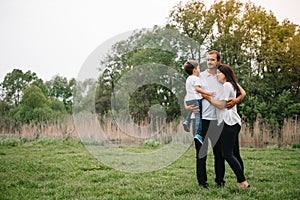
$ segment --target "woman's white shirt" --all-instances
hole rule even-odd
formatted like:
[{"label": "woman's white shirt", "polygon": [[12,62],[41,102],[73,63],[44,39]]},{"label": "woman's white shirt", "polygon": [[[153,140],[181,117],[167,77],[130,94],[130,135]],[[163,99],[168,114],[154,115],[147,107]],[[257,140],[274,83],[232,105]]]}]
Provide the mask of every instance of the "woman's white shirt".
[{"label": "woman's white shirt", "polygon": [[[223,121],[227,124],[231,126],[237,124],[241,125],[241,119],[237,111],[237,107],[236,105],[230,109],[225,108],[223,109],[217,109],[217,114],[218,124],[219,124]],[[227,101],[231,99],[236,98],[236,91],[233,86],[230,82],[225,82],[223,85],[224,94],[223,98],[222,98],[218,100],[223,100]]]}]

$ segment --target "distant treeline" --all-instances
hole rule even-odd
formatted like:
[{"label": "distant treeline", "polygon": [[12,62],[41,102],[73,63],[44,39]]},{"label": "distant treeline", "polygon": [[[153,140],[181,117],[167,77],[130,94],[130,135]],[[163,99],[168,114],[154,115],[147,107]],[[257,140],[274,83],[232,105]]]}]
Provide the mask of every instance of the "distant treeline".
[{"label": "distant treeline", "polygon": [[187,76],[181,67],[187,59],[195,59],[200,62],[202,71],[206,69],[205,53],[209,50],[218,50],[222,56],[222,62],[232,66],[237,76],[239,83],[245,90],[247,94],[244,100],[238,106],[239,113],[248,126],[252,127],[258,116],[261,122],[268,123],[274,127],[282,127],[285,119],[294,118],[300,114],[300,41],[299,26],[287,20],[279,22],[272,12],[268,12],[250,2],[244,3],[235,0],[223,1],[217,1],[208,8],[204,5],[204,1],[191,0],[184,4],[180,3],[172,8],[165,27],[154,26],[152,30],[142,30],[134,32],[128,39],[114,44],[107,55],[99,61],[99,69],[100,75],[98,80],[85,80],[80,82],[73,79],[69,80],[65,77],[57,76],[46,82],[37,77],[36,73],[30,71],[24,72],[16,68],[6,75],[0,86],[0,127],[11,127],[11,123],[16,126],[23,124],[57,121],[66,114],[85,112],[97,113],[101,122],[113,116],[121,117],[126,120],[132,120],[136,123],[151,122],[150,115],[166,117],[167,122],[177,121],[181,120],[183,109],[183,99],[185,92],[184,81]]}]

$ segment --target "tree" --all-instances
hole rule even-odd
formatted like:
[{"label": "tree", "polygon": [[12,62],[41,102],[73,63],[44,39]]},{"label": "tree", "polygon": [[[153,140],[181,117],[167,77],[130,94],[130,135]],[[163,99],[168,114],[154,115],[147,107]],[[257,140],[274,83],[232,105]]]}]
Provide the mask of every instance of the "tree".
[{"label": "tree", "polygon": [[222,55],[222,62],[227,64],[231,66],[240,65],[246,61],[245,56],[245,49],[243,49],[245,40],[244,36],[245,34],[245,30],[241,28],[242,23],[240,18],[242,6],[243,4],[237,1],[233,0],[226,1],[219,1],[212,5],[210,10],[214,13],[215,22],[214,20],[215,27],[213,32],[210,38],[210,49],[217,49]]},{"label": "tree", "polygon": [[[244,119],[251,124],[252,124],[258,115],[267,120],[281,124],[283,121],[283,116],[287,118],[299,113],[295,112],[299,101],[299,70],[297,70],[300,62],[298,54],[300,48],[299,39],[300,37],[297,31],[299,27],[286,19],[280,24],[272,12],[267,12],[264,8],[257,6],[250,2],[242,3],[236,0],[216,1],[211,5],[210,9],[206,10],[203,1],[190,0],[183,6],[181,2],[172,9],[170,16],[170,24],[190,37],[197,38],[201,45],[209,49],[215,49],[222,53],[222,62],[232,66],[239,80],[239,83],[243,86],[247,93],[245,100],[240,104],[239,112],[242,114]],[[288,105],[284,104],[287,110],[284,114],[278,109],[283,101],[291,98]]]},{"label": "tree", "polygon": [[[285,62],[285,69],[283,73],[285,73],[286,78],[285,82],[289,82],[289,83],[286,88],[287,89],[291,92],[291,97],[295,102],[300,103],[300,78],[299,80],[300,74],[300,64],[299,66],[300,60],[300,34],[298,31],[294,36],[290,38],[287,44],[287,51],[285,55],[284,54]],[[300,114],[299,112],[298,115]]]},{"label": "tree", "polygon": [[58,99],[64,103],[67,111],[70,113],[72,112],[73,98],[73,91],[76,84],[76,80],[74,78],[68,81],[66,77],[62,77],[57,75],[51,80],[47,82],[46,83],[46,84],[48,88],[48,96],[50,97],[54,97]]},{"label": "tree", "polygon": [[24,73],[23,72],[22,70],[18,69],[14,69],[13,71],[7,74],[4,78],[4,80],[1,85],[4,95],[4,101],[11,105],[17,106],[20,102],[23,94],[23,91],[31,84],[39,79],[36,74],[36,73],[30,71],[30,70]]},{"label": "tree", "polygon": [[199,63],[201,63],[201,47],[204,46],[206,41],[213,32],[213,26],[215,18],[214,13],[211,12],[211,9],[207,9],[203,0],[189,0],[184,6],[181,2],[174,6],[170,13],[168,21],[168,26],[174,27],[183,34],[197,42],[197,45],[199,45],[197,54],[193,55],[190,59],[198,59]]},{"label": "tree", "polygon": [[48,104],[50,108],[54,111],[58,113],[64,114],[66,113],[66,109],[64,104],[63,102],[58,100],[58,99],[54,97],[50,97],[49,101],[48,99]]},{"label": "tree", "polygon": [[[73,114],[76,114],[81,112],[85,112],[94,113],[95,111],[95,101],[96,85],[96,81],[93,79],[86,79],[83,81],[78,81],[76,82],[76,86],[73,93],[74,102],[73,105]],[[106,88],[104,87],[99,87],[102,88]]]},{"label": "tree", "polygon": [[52,111],[50,107],[48,105],[47,99],[44,94],[40,88],[34,85],[31,85],[24,90],[24,94],[21,101],[20,105],[14,109],[11,110],[10,113],[16,121],[17,122],[28,123],[32,122],[36,123],[52,119]]},{"label": "tree", "polygon": [[[101,63],[105,68],[102,74],[99,78],[97,87],[96,104],[96,109],[98,113],[103,114],[110,113],[111,103],[116,101],[120,102],[112,107],[120,113],[124,112],[127,108],[121,105],[127,105],[127,96],[116,98],[116,91],[120,93],[130,93],[129,109],[130,115],[139,122],[143,121],[148,117],[149,111],[153,105],[160,104],[166,111],[168,116],[167,120],[171,120],[177,117],[181,111],[178,102],[176,95],[185,91],[184,87],[178,89],[174,79],[181,80],[184,86],[182,64],[192,53],[196,52],[199,45],[193,40],[181,34],[173,28],[169,26],[164,28],[154,27],[151,31],[138,32],[134,34],[126,40],[115,44],[109,54]],[[156,69],[161,65],[161,71]],[[174,69],[173,74],[169,71]],[[131,91],[132,87],[137,90]],[[136,85],[141,86],[136,89]],[[179,102],[183,104],[183,99]],[[168,67],[170,70],[164,70]],[[183,98],[184,94],[179,96]]]},{"label": "tree", "polygon": [[9,117],[8,116],[10,110],[12,106],[11,106],[1,99],[0,100],[0,131],[3,128],[8,128],[10,124],[10,120],[11,121]]},{"label": "tree", "polygon": [[47,100],[44,94],[40,88],[34,85],[31,85],[24,90],[24,94],[22,98],[21,104],[24,106],[34,109],[35,108],[42,108],[46,106]]}]

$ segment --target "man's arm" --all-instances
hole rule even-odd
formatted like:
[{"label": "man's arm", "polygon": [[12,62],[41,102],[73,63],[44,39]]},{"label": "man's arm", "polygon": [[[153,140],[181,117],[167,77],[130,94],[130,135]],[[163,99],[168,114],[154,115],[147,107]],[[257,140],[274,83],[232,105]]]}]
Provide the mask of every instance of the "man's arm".
[{"label": "man's arm", "polygon": [[185,100],[186,98],[185,96],[184,101],[184,105],[185,109],[191,111],[195,113],[199,113],[199,111],[200,111],[198,106],[190,105],[189,106],[187,105]]}]

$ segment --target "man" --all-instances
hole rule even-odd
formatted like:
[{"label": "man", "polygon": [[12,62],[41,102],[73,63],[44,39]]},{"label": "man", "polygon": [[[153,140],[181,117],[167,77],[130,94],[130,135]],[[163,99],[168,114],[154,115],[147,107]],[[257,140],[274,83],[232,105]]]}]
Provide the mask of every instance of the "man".
[{"label": "man", "polygon": [[[195,140],[196,156],[196,171],[197,179],[199,186],[204,188],[208,188],[207,180],[206,165],[208,145],[208,138],[210,139],[213,150],[214,157],[215,179],[217,186],[224,187],[225,183],[224,179],[225,171],[225,162],[222,156],[221,145],[218,139],[221,133],[222,126],[217,126],[217,119],[216,108],[212,105],[205,99],[203,99],[202,104],[202,134],[201,134],[204,139],[203,145]],[[223,87],[221,83],[217,80],[217,67],[221,61],[221,57],[219,52],[214,50],[207,53],[207,69],[200,73],[200,78],[203,83],[203,90],[213,92],[216,94],[214,98],[219,99],[223,94]],[[231,108],[245,96],[240,95],[242,96],[232,100],[228,103],[227,108]],[[189,110],[193,110],[193,106],[185,106]]]}]

